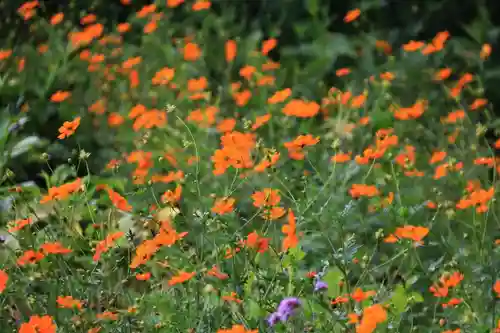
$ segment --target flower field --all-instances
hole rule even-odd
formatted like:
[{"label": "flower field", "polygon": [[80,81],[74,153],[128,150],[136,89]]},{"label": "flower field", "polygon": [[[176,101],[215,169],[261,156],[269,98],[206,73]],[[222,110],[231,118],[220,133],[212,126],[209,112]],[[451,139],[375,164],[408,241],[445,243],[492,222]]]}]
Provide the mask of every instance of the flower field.
[{"label": "flower field", "polygon": [[[0,98],[4,110],[1,121],[0,313],[0,332],[40,333],[67,332],[172,332],[197,333],[300,332],[373,332],[500,333],[500,209],[497,204],[500,140],[495,137],[500,126],[485,87],[499,73],[489,70],[495,53],[489,42],[453,37],[448,30],[436,31],[430,39],[395,42],[391,35],[368,29],[371,6],[354,7],[335,18],[350,34],[328,32],[319,19],[311,24],[318,32],[300,47],[280,46],[281,30],[245,29],[238,12],[216,1],[161,0],[141,7],[124,22],[113,23],[87,9],[76,23],[67,18],[71,9],[45,16],[43,0],[21,3],[16,14],[31,36],[26,41],[12,39],[0,46]],[[21,179],[28,165],[43,165],[35,179]],[[310,13],[320,13],[313,1],[308,1]],[[132,6],[132,0],[120,0],[120,6]],[[322,79],[325,72],[331,76],[333,84]]]}]

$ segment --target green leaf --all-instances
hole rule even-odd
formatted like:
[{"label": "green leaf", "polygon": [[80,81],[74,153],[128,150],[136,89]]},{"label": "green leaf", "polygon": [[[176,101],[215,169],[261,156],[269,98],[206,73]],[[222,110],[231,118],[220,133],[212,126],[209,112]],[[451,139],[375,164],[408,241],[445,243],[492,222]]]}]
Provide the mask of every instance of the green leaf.
[{"label": "green leaf", "polygon": [[40,146],[42,143],[41,139],[37,136],[28,136],[14,145],[11,152],[11,157],[16,157],[25,153],[35,146]]},{"label": "green leaf", "polygon": [[262,313],[262,311],[258,303],[251,299],[249,299],[246,303],[248,308],[247,312],[251,320],[252,319],[258,319],[261,317]]},{"label": "green leaf", "polygon": [[340,288],[339,284],[340,282],[343,278],[343,274],[341,270],[337,267],[332,268],[334,269],[330,269],[323,279],[328,285],[328,289],[327,294],[330,297],[335,297],[339,296],[340,292]]},{"label": "green leaf", "polygon": [[394,307],[397,314],[400,314],[404,312],[408,303],[408,297],[407,297],[405,289],[403,285],[399,284],[396,288],[396,289],[393,293],[391,300],[391,302]]},{"label": "green leaf", "polygon": [[306,0],[306,8],[307,10],[312,16],[316,16],[318,12],[319,8],[318,4],[318,0]]},{"label": "green leaf", "polygon": [[419,293],[415,292],[412,292],[410,295],[410,299],[414,302],[419,303],[423,302],[424,300],[423,296]]}]

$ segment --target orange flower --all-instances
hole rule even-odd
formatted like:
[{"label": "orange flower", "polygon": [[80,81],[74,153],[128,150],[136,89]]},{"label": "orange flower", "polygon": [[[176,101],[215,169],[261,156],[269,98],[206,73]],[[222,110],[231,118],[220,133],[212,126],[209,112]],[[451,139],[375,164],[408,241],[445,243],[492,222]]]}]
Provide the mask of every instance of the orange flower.
[{"label": "orange flower", "polygon": [[71,96],[71,93],[67,91],[63,91],[59,90],[52,95],[50,99],[53,102],[58,103],[63,101],[67,99]]},{"label": "orange flower", "polygon": [[43,197],[40,201],[41,204],[46,203],[53,200],[63,200],[70,196],[70,195],[78,190],[82,187],[82,183],[80,178],[77,178],[75,181],[64,184],[58,187],[52,187],[48,189],[48,194]]},{"label": "orange flower", "polygon": [[293,99],[285,105],[282,111],[285,115],[290,116],[295,116],[301,118],[308,118],[313,117],[320,111],[320,107],[315,101],[308,102],[298,99]]},{"label": "orange flower", "polygon": [[58,137],[60,139],[64,139],[74,134],[76,130],[79,126],[81,117],[77,117],[72,121],[65,121],[61,127],[59,129],[59,133],[60,133]]},{"label": "orange flower", "polygon": [[126,22],[124,22],[117,25],[117,31],[120,33],[124,33],[130,30],[131,26],[130,23]]},{"label": "orange flower", "polygon": [[314,137],[310,134],[305,135],[300,135],[292,141],[284,143],[284,146],[288,149],[288,153],[290,158],[296,160],[302,160],[305,158],[305,154],[303,151],[304,147],[316,145],[320,141],[318,137]]},{"label": "orange flower", "polygon": [[192,6],[192,10],[195,11],[207,10],[208,9],[211,7],[211,2],[207,0],[197,0]]},{"label": "orange flower", "polygon": [[196,275],[196,272],[189,273],[184,271],[180,271],[177,275],[173,277],[168,281],[168,285],[171,286],[185,282],[189,280]]},{"label": "orange flower", "polygon": [[483,44],[480,53],[480,57],[482,60],[486,60],[490,56],[492,49],[491,45],[489,44]]},{"label": "orange flower", "polygon": [[58,296],[56,301],[58,305],[59,308],[67,308],[71,309],[72,308],[76,308],[79,310],[83,309],[82,308],[82,302],[73,298],[72,296]]},{"label": "orange flower", "polygon": [[425,45],[425,43],[421,41],[416,41],[412,40],[406,44],[403,45],[403,47],[404,51],[409,52],[414,52],[424,47]]},{"label": "orange flower", "polygon": [[347,12],[343,20],[344,20],[345,23],[349,23],[355,21],[360,16],[361,12],[359,8],[357,8]]},{"label": "orange flower", "polygon": [[232,118],[227,118],[229,119],[224,119],[218,123],[217,128],[218,132],[223,133],[232,132],[234,129],[236,125],[236,119]]},{"label": "orange flower", "polygon": [[145,272],[147,273],[140,274],[136,274],[135,277],[137,280],[144,281],[149,280],[151,277],[151,273],[149,272]]},{"label": "orange flower", "polygon": [[279,195],[279,191],[271,188],[266,188],[261,191],[256,192],[252,194],[251,198],[252,198],[254,202],[253,203],[254,206],[259,208],[266,207],[275,206],[279,204],[281,200],[281,196]]},{"label": "orange flower", "polygon": [[95,252],[93,257],[93,261],[98,261],[103,253],[107,252],[110,248],[114,246],[115,241],[124,236],[125,234],[124,232],[118,231],[120,232],[115,232],[107,235],[106,238],[98,243],[95,249]]},{"label": "orange flower", "polygon": [[143,18],[155,12],[157,7],[156,6],[155,4],[149,4],[151,5],[146,5],[141,8],[136,14],[137,17],[139,18]]},{"label": "orange flower", "polygon": [[96,315],[96,318],[100,320],[110,320],[114,321],[118,320],[118,315],[119,314],[108,311],[105,311]]},{"label": "orange flower", "polygon": [[256,117],[255,121],[251,128],[254,131],[262,126],[270,120],[271,116],[271,115],[269,112],[268,114],[261,116]]},{"label": "orange flower", "polygon": [[214,265],[207,273],[208,276],[211,276],[221,280],[225,280],[225,279],[229,278],[229,275],[221,272],[220,271],[217,267],[217,266]]},{"label": "orange flower", "polygon": [[142,57],[138,56],[136,57],[129,58],[122,63],[121,67],[124,69],[130,69],[138,65],[142,62]]},{"label": "orange flower", "polygon": [[331,158],[332,163],[333,162],[338,163],[343,163],[347,162],[351,160],[351,154],[349,153],[339,153],[335,155]]},{"label": "orange flower", "polygon": [[258,333],[258,330],[246,330],[244,326],[242,325],[233,325],[232,328],[226,329],[221,329],[217,330],[217,333]]},{"label": "orange flower", "polygon": [[132,206],[128,204],[127,200],[118,193],[114,191],[110,188],[106,186],[106,190],[110,199],[111,200],[113,205],[118,209],[128,212],[132,211]]},{"label": "orange flower", "polygon": [[452,69],[450,68],[444,68],[442,69],[441,69],[434,74],[434,81],[442,81],[448,79],[452,72]]},{"label": "orange flower", "polygon": [[45,256],[44,254],[40,252],[36,252],[32,250],[26,250],[17,260],[17,264],[22,267],[28,264],[34,264],[38,262],[44,258]]},{"label": "orange flower", "polygon": [[425,238],[429,232],[429,228],[419,226],[405,225],[407,226],[397,228],[394,234],[391,234],[383,240],[387,243],[394,243],[401,239],[408,239],[413,241],[418,244],[422,243],[423,238]]},{"label": "orange flower", "polygon": [[183,51],[183,55],[185,60],[188,61],[196,61],[201,55],[201,51],[198,45],[194,43],[190,42],[184,46]]},{"label": "orange flower", "polygon": [[6,288],[9,277],[7,273],[4,270],[0,269],[0,295]]},{"label": "orange flower", "polygon": [[249,101],[252,96],[252,94],[250,90],[247,89],[240,92],[235,92],[233,93],[233,97],[237,106],[239,107],[243,107],[248,104]]},{"label": "orange flower", "polygon": [[216,200],[213,207],[212,207],[211,211],[216,214],[222,215],[230,213],[234,210],[234,206],[235,200],[234,198],[222,198]]},{"label": "orange flower", "polygon": [[51,243],[45,243],[40,246],[41,249],[44,254],[67,254],[72,252],[72,250],[65,247],[59,242],[55,242]]},{"label": "orange flower", "polygon": [[285,89],[278,91],[273,94],[273,96],[269,97],[267,101],[269,105],[270,104],[275,104],[280,103],[284,101],[289,97],[291,96],[292,90],[289,88],[285,88]]},{"label": "orange flower", "polygon": [[117,127],[121,125],[125,120],[125,118],[121,115],[119,113],[113,112],[109,114],[108,119],[108,125],[111,127]]},{"label": "orange flower", "polygon": [[167,0],[167,7],[172,8],[178,7],[178,6],[184,2],[184,0]]},{"label": "orange flower", "polygon": [[180,201],[181,198],[182,188],[181,186],[177,185],[174,191],[170,190],[166,191],[162,196],[161,198],[162,202],[167,203],[174,204]]},{"label": "orange flower", "polygon": [[62,13],[58,13],[54,15],[50,18],[50,24],[52,25],[56,25],[60,23],[61,23],[64,18],[64,14]]},{"label": "orange flower", "polygon": [[375,331],[377,325],[386,321],[387,319],[387,313],[383,306],[379,304],[375,304],[364,309],[362,318],[360,322],[356,327],[356,333],[371,333]]},{"label": "orange flower", "polygon": [[350,190],[349,191],[350,195],[354,198],[358,198],[362,196],[371,197],[379,195],[379,192],[375,185],[371,185],[357,184],[353,184]]},{"label": "orange flower", "polygon": [[11,234],[12,233],[22,230],[25,226],[29,225],[33,222],[32,218],[29,218],[25,219],[17,220],[11,223],[15,226],[9,228],[8,230]]},{"label": "orange flower", "polygon": [[296,221],[295,216],[292,210],[288,208],[288,224],[287,224],[282,227],[282,232],[287,236],[283,239],[282,244],[282,251],[287,251],[288,249],[297,247],[298,243],[298,240],[296,226]]},{"label": "orange flower", "polygon": [[261,53],[264,55],[268,55],[268,53],[276,47],[277,43],[277,39],[273,38],[270,38],[270,39],[263,41],[262,46]]},{"label": "orange flower", "polygon": [[27,323],[22,323],[19,329],[19,333],[56,333],[56,326],[54,322],[52,317],[48,315],[40,316],[36,315],[32,315]]},{"label": "orange flower", "polygon": [[237,52],[237,45],[235,41],[233,40],[227,40],[225,44],[225,58],[227,62],[230,62],[234,60],[236,56]]},{"label": "orange flower", "polygon": [[470,110],[474,111],[488,104],[488,100],[483,98],[478,98],[473,101],[473,102],[470,106]]},{"label": "orange flower", "polygon": [[351,70],[348,68],[341,68],[336,71],[336,76],[340,77],[345,76],[351,73]]},{"label": "orange flower", "polygon": [[364,292],[361,288],[356,288],[354,292],[351,294],[351,298],[355,301],[359,303],[360,303],[372,296],[374,296],[376,293],[373,291],[368,291]]},{"label": "orange flower", "polygon": [[497,280],[494,285],[493,287],[493,291],[497,294],[497,298],[500,298],[500,280]]}]

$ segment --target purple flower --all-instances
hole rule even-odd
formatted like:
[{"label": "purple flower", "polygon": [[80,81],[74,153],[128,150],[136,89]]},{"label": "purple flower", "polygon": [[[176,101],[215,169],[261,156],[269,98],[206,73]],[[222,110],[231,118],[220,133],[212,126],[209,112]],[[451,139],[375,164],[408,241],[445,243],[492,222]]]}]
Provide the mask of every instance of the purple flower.
[{"label": "purple flower", "polygon": [[315,282],[314,291],[320,291],[328,288],[328,284],[326,282],[319,280],[318,280]]},{"label": "purple flower", "polygon": [[301,303],[299,299],[295,297],[290,297],[283,299],[280,303],[278,307],[277,312],[282,314],[286,313],[290,313],[301,305]]},{"label": "purple flower", "polygon": [[296,309],[302,305],[299,299],[295,297],[289,297],[282,300],[279,305],[277,311],[273,313],[268,317],[267,321],[270,326],[274,326],[278,321],[285,322],[289,317],[293,315]]},{"label": "purple flower", "polygon": [[277,321],[282,321],[282,319],[279,314],[280,313],[274,312],[268,317],[267,321],[269,325],[269,326],[273,326],[279,322]]}]

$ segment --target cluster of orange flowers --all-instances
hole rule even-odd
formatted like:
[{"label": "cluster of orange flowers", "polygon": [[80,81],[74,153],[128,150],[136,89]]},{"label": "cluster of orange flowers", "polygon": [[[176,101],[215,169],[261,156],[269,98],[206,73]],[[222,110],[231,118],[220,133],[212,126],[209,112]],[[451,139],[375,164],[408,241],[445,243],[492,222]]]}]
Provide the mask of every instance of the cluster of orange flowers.
[{"label": "cluster of orange flowers", "polygon": [[235,131],[235,132],[226,133],[221,138],[221,149],[217,149],[212,157],[212,162],[214,163],[214,167],[213,171],[214,175],[222,175],[230,167],[237,169],[244,169],[253,167],[253,162],[251,154],[252,151],[255,147],[255,134],[251,133],[243,133]]},{"label": "cluster of orange flowers", "polygon": [[285,213],[285,208],[278,206],[281,200],[281,197],[278,191],[270,188],[266,188],[261,191],[258,191],[252,194],[253,204],[256,207],[262,209],[262,216],[266,219],[271,220],[275,220],[281,218]]},{"label": "cluster of orange flowers", "polygon": [[50,187],[48,190],[48,194],[42,197],[40,203],[47,203],[53,200],[63,200],[69,197],[73,193],[77,191],[82,189],[82,183],[81,178],[77,178],[77,179],[71,182],[62,185],[58,187]]}]

